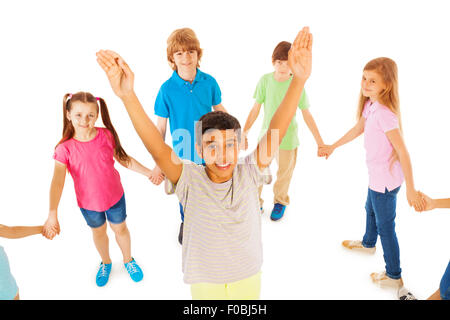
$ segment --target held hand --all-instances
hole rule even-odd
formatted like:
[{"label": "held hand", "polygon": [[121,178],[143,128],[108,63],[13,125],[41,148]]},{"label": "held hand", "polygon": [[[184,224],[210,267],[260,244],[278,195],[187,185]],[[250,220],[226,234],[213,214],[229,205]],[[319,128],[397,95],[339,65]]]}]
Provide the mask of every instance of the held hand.
[{"label": "held hand", "polygon": [[296,77],[304,81],[308,79],[311,73],[312,65],[312,41],[313,43],[312,35],[309,31],[309,27],[304,27],[298,34],[291,47],[289,51],[288,60],[288,64],[295,77]]},{"label": "held hand", "polygon": [[114,92],[118,97],[122,99],[128,95],[134,93],[134,74],[131,70],[127,63],[116,53],[112,51],[108,50],[101,50],[96,53],[98,63],[102,68],[105,72],[107,76],[111,86]]},{"label": "held hand", "polygon": [[158,185],[162,183],[164,181],[165,177],[161,170],[158,166],[155,166],[155,167],[152,171],[150,176],[149,177],[150,180],[153,184]]},{"label": "held hand", "polygon": [[333,153],[335,148],[331,145],[324,145],[319,147],[318,154],[319,157],[326,157],[326,159]]},{"label": "held hand", "polygon": [[50,216],[49,217],[43,227],[43,231],[42,232],[43,236],[50,240],[52,240],[56,235],[60,233],[60,226],[58,221],[56,217]]},{"label": "held hand", "polygon": [[432,210],[436,208],[434,202],[430,197],[419,191],[420,196],[421,196],[425,203],[425,206],[423,211],[427,211]]},{"label": "held hand", "polygon": [[414,207],[416,211],[424,211],[426,205],[425,200],[418,191],[411,189],[413,190],[407,190],[407,200],[409,205]]}]

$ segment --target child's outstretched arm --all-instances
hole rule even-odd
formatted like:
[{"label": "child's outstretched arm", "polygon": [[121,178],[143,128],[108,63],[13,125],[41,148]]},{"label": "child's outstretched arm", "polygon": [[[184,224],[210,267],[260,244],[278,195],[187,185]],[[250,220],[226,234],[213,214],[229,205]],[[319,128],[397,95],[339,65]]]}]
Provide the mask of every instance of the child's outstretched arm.
[{"label": "child's outstretched arm", "polygon": [[97,61],[105,72],[108,78],[114,92],[123,102],[135,129],[147,149],[154,159],[156,163],[162,170],[168,179],[175,184],[177,183],[182,171],[182,164],[180,160],[170,147],[163,140],[160,133],[157,128],[150,119],[145,112],[134,91],[134,75],[130,68],[122,58],[116,52],[102,50],[97,53]]},{"label": "child's outstretched arm", "polygon": [[352,141],[361,135],[364,131],[365,122],[365,118],[361,117],[353,128],[348,131],[345,135],[332,145],[325,145],[321,147],[319,147],[319,154],[326,157],[326,160],[333,153],[335,149],[348,143]]},{"label": "child's outstretched arm", "polygon": [[314,138],[317,144],[318,149],[318,153],[319,153],[319,149],[324,145],[324,143],[316,123],[311,113],[308,109],[304,109],[303,111],[302,109],[302,115],[305,122],[310,131]]},{"label": "child's outstretched arm", "polygon": [[149,178],[151,177],[152,171],[148,168],[143,165],[133,158],[134,157],[129,156],[129,164],[123,161],[122,162],[116,154],[114,157],[116,160],[118,162],[123,166],[133,171],[141,174]]},{"label": "child's outstretched arm", "polygon": [[289,52],[288,61],[289,66],[293,74],[293,78],[286,93],[284,98],[279,107],[273,116],[266,135],[262,138],[258,144],[256,152],[256,156],[258,167],[262,169],[268,166],[276,153],[292,119],[295,115],[300,98],[305,84],[311,73],[312,61],[312,35],[309,31],[309,27],[304,27],[298,34]]},{"label": "child's outstretched arm", "polygon": [[425,202],[418,191],[415,189],[412,168],[410,157],[402,136],[400,129],[397,128],[386,132],[386,135],[391,143],[397,154],[402,168],[403,174],[405,178],[405,182],[407,190],[407,199],[410,206],[414,206],[416,210],[421,211],[425,208]]},{"label": "child's outstretched arm", "polygon": [[248,116],[244,126],[242,139],[241,148],[243,150],[247,150],[248,146],[248,141],[247,139],[248,133],[254,123],[258,117],[262,104],[255,101],[255,102]]},{"label": "child's outstretched arm", "polygon": [[44,226],[43,231],[43,235],[50,240],[60,233],[60,228],[57,215],[57,211],[60,200],[62,193],[65,181],[66,169],[66,165],[60,162],[55,160],[54,173],[51,184],[50,191],[50,196],[49,213],[48,218]]},{"label": "child's outstretched arm", "polygon": [[4,225],[0,225],[0,237],[8,238],[11,239],[15,239],[27,237],[32,235],[41,234],[42,234],[43,230],[43,226],[15,226],[9,227]]},{"label": "child's outstretched arm", "polygon": [[433,199],[428,196],[425,194],[419,191],[419,193],[425,201],[425,206],[423,209],[423,211],[427,211],[432,210],[438,208],[450,208],[450,198],[444,199]]},{"label": "child's outstretched arm", "polygon": [[[161,184],[161,183],[165,178],[164,174],[157,164],[154,168],[150,177],[150,179],[153,184],[157,185]],[[167,122],[168,118],[161,117],[156,115],[157,119],[157,125],[156,123],[157,128],[161,135],[165,142],[165,138],[167,129]]]}]

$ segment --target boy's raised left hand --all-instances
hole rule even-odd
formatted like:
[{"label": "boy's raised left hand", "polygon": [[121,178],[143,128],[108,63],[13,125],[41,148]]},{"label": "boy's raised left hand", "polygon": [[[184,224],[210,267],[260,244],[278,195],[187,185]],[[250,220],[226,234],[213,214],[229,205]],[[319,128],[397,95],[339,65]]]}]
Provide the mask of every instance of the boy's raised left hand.
[{"label": "boy's raised left hand", "polygon": [[288,64],[290,68],[294,75],[294,78],[305,81],[308,79],[311,73],[312,65],[312,41],[313,43],[312,35],[309,31],[309,27],[304,27],[298,34],[291,47],[289,51],[288,60]]}]

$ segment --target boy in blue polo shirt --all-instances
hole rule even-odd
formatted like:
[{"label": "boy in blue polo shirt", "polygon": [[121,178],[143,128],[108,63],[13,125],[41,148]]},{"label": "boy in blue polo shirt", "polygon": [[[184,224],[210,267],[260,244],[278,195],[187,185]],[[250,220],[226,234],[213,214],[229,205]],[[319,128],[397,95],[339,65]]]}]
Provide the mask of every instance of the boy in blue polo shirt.
[{"label": "boy in blue polo shirt", "polygon": [[[195,123],[205,114],[213,110],[227,112],[221,103],[221,91],[215,79],[211,76],[199,70],[199,62],[202,56],[202,50],[194,31],[188,28],[174,30],[167,40],[167,57],[170,65],[174,71],[171,77],[161,86],[155,102],[155,114],[157,118],[157,128],[165,140],[167,124],[167,119],[169,119],[174,151],[180,159],[186,159],[202,165],[202,160],[198,155],[195,149]],[[158,186],[164,179],[164,175],[159,167],[155,166],[150,180]],[[180,227],[178,241],[182,244],[183,222]],[[183,209],[180,203],[180,215],[184,222],[184,216]]]}]

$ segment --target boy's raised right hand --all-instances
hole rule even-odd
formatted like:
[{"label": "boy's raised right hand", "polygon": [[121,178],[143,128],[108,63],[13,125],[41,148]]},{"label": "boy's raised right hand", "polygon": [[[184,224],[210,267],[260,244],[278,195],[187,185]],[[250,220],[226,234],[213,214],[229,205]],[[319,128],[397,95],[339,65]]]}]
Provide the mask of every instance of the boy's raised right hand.
[{"label": "boy's raised right hand", "polygon": [[114,92],[119,98],[123,99],[129,95],[134,93],[134,74],[131,70],[127,63],[124,61],[122,57],[113,51],[109,50],[101,50],[96,53],[98,63],[102,68],[105,72],[107,76],[111,86]]}]

